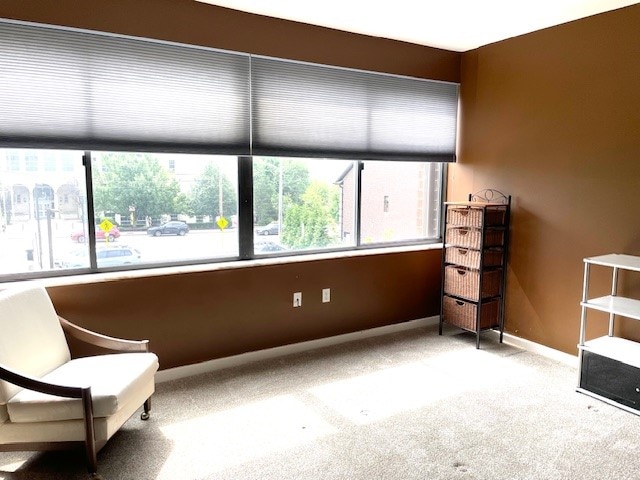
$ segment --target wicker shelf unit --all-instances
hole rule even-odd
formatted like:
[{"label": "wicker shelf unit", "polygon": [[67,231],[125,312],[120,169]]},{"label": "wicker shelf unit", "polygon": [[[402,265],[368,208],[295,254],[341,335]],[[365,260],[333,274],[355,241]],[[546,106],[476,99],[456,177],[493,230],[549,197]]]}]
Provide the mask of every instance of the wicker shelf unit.
[{"label": "wicker shelf unit", "polygon": [[488,189],[470,195],[467,202],[445,202],[442,266],[442,298],[439,331],[441,335],[445,323],[476,333],[476,348],[480,348],[480,332],[487,329],[500,329],[500,343],[503,339],[504,323],[504,306],[508,249],[511,197],[494,190]]}]

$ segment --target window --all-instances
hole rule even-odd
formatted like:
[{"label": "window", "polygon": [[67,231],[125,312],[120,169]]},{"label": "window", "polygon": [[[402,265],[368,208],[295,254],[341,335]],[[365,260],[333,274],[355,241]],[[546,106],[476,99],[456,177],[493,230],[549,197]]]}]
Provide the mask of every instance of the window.
[{"label": "window", "polygon": [[29,154],[25,156],[25,170],[28,172],[34,172],[38,171],[39,167],[39,160],[37,155],[33,154]]},{"label": "window", "polygon": [[342,222],[345,216],[353,218],[355,204],[354,189],[349,187],[345,193],[340,183],[342,173],[348,166],[352,166],[354,162],[334,160],[296,159],[269,157],[256,157],[253,163],[253,186],[255,227],[254,252],[258,254],[293,251],[335,248],[354,245],[354,238],[351,234],[345,235]]},{"label": "window", "polygon": [[[21,274],[59,270],[62,259],[72,250],[78,250],[78,245],[73,244],[70,237],[75,229],[86,223],[86,195],[84,171],[82,167],[82,152],[30,150],[12,151],[0,150],[0,158],[7,157],[9,169],[0,172],[0,275]],[[49,171],[45,173],[36,171],[17,172],[12,168],[12,159],[22,156],[33,166],[39,164],[39,160],[53,154],[60,155],[74,161],[78,168],[72,172]],[[87,257],[88,253],[86,246],[79,246]],[[60,202],[66,195],[69,199],[69,203]]]},{"label": "window", "polygon": [[361,243],[365,244],[435,239],[439,237],[439,224],[441,199],[442,163],[365,161],[363,165],[362,175],[361,222]]},{"label": "window", "polygon": [[[115,152],[90,152],[93,200],[87,204],[83,152],[24,150],[17,153],[25,158],[58,158],[55,171],[45,173],[2,171],[0,186],[0,219],[3,247],[0,252],[0,275],[55,272],[61,269],[129,268],[238,258],[240,253],[238,214],[239,199],[244,193],[238,189],[238,158],[233,156]],[[255,256],[264,256],[438,239],[443,165],[438,163],[365,161],[271,157],[252,158],[253,232],[253,251]],[[17,155],[0,150],[0,156]],[[71,176],[65,169],[75,165]]]},{"label": "window", "polygon": [[[129,246],[139,252],[138,261],[120,264],[150,264],[184,262],[238,256],[238,235],[229,218],[238,214],[237,157],[115,152],[92,152],[93,190],[93,205],[95,217],[97,246],[106,242]],[[98,256],[98,266],[111,266],[101,262]],[[173,171],[169,168],[170,162],[175,166]],[[115,242],[109,242],[110,234]]]},{"label": "window", "polygon": [[20,158],[18,154],[16,153],[7,153],[7,170],[12,172],[16,172],[20,170]]}]

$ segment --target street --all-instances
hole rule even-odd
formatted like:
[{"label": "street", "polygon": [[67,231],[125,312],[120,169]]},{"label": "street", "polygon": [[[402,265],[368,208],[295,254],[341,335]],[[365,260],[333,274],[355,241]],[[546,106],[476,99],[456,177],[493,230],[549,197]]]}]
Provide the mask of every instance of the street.
[{"label": "street", "polygon": [[[82,231],[82,224],[78,222],[55,220],[51,221],[51,249],[49,245],[47,220],[41,219],[39,229],[36,220],[7,226],[6,231],[0,233],[0,274],[28,272],[54,269],[56,263],[76,251],[84,249],[88,251],[87,244],[74,242],[71,238],[72,231]],[[110,244],[134,247],[140,252],[142,263],[150,263],[182,261],[236,256],[238,252],[238,244],[237,229],[227,229],[223,231],[216,230],[192,230],[185,236],[170,236],[152,237],[143,232],[122,232],[119,238]],[[278,235],[272,235],[258,238],[278,243]],[[103,241],[98,241],[98,247],[108,243]]]}]

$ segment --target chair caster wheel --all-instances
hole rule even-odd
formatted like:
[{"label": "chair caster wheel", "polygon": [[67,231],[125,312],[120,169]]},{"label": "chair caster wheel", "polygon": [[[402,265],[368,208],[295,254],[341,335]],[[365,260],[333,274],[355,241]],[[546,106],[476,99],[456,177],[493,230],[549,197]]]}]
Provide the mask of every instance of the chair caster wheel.
[{"label": "chair caster wheel", "polygon": [[145,421],[149,419],[150,418],[150,414],[147,412],[142,412],[140,418]]}]

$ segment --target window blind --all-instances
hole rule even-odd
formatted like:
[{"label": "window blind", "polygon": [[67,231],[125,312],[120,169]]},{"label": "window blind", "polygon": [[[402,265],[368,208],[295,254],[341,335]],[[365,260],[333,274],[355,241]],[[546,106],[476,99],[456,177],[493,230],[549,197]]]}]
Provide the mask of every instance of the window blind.
[{"label": "window blind", "polygon": [[252,150],[254,155],[262,155],[386,160],[455,162],[458,91],[457,84],[375,73],[262,57],[252,56],[251,76],[252,88]]},{"label": "window blind", "polygon": [[388,160],[455,161],[458,89],[457,84],[360,71],[142,39],[3,20],[0,27],[0,147],[43,148],[172,152]]},{"label": "window blind", "polygon": [[119,150],[205,152],[245,155],[250,153],[249,56],[213,50],[146,40],[29,24],[0,21],[0,145],[31,148],[115,149]]}]

